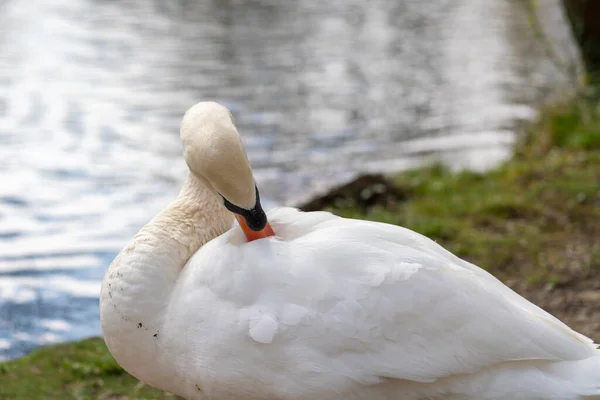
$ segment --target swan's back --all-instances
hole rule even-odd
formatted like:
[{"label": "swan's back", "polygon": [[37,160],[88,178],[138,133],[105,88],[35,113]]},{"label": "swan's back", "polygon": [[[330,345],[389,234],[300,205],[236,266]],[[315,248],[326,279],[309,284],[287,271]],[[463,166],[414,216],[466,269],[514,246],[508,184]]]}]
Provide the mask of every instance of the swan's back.
[{"label": "swan's back", "polygon": [[501,399],[579,399],[582,394],[600,394],[600,358],[592,341],[571,329],[546,312],[523,299],[486,272],[458,258],[424,236],[397,226],[340,218],[324,212],[304,213],[286,207],[269,212],[269,219],[278,237],[247,243],[237,227],[210,242],[194,255],[182,272],[170,304],[171,319],[164,329],[163,340],[169,342],[170,362],[202,388],[203,395],[233,398],[300,399],[327,398],[418,399],[422,398]]}]

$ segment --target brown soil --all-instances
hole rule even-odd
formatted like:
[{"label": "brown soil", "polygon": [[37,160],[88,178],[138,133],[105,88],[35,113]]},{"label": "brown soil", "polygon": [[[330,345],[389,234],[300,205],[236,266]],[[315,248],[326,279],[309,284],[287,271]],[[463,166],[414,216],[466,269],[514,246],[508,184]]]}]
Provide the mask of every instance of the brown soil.
[{"label": "brown soil", "polygon": [[353,180],[342,185],[333,188],[326,193],[322,195],[315,196],[307,202],[297,207],[303,211],[317,211],[325,209],[338,207],[349,204],[356,208],[361,212],[365,213],[368,209],[378,205],[385,206],[391,202],[405,201],[408,197],[409,193],[394,186],[391,181],[381,174],[368,174],[360,176]]}]

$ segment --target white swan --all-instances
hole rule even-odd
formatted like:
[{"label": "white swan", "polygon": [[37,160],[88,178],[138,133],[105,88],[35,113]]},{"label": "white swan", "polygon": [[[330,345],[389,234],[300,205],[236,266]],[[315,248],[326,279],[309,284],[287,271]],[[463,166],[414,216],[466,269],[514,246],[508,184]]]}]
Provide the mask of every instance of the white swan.
[{"label": "white swan", "polygon": [[[272,235],[260,203],[249,163],[228,109],[216,103],[206,102],[194,106],[184,115],[181,130],[185,158],[191,172],[177,199],[141,230],[111,264],[103,283],[100,302],[102,327],[106,344],[120,365],[143,382],[190,399],[272,399],[307,400],[368,399],[372,400],[471,399],[600,399],[600,354],[593,342],[510,290],[492,275],[455,256],[422,235],[397,226],[340,218],[325,212],[304,213],[290,208],[280,208],[267,215],[276,236]],[[231,228],[234,218],[228,209],[235,212],[250,242],[238,226]]]}]

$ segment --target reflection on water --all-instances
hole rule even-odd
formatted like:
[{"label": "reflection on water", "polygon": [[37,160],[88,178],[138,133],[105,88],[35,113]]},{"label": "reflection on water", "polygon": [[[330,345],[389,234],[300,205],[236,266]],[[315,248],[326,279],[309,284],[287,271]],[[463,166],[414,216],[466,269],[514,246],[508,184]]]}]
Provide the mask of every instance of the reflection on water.
[{"label": "reflection on water", "polygon": [[[531,106],[566,79],[537,45],[519,1],[442,0],[304,1],[229,0],[195,1],[5,0],[0,3],[0,357],[15,357],[35,346],[99,333],[97,302],[99,282],[109,262],[135,231],[175,195],[184,175],[177,127],[184,110],[201,99],[216,99],[232,109],[246,145],[267,205],[288,203],[363,171],[407,168],[433,155],[459,166],[485,167],[504,157],[513,138],[512,131],[517,121],[532,117]],[[551,32],[567,62],[573,64],[572,44],[556,1],[541,1],[545,19],[558,19]]]}]

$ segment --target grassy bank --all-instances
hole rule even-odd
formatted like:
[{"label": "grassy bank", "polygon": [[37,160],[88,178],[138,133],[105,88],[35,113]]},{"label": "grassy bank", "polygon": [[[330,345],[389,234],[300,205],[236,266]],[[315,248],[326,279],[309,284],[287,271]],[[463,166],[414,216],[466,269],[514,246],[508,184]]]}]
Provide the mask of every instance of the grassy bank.
[{"label": "grassy bank", "polygon": [[124,372],[109,353],[102,339],[96,338],[38,349],[25,357],[6,363],[0,363],[0,400],[64,399],[103,399],[107,400],[160,399],[169,398],[163,393],[140,383],[135,378]]},{"label": "grassy bank", "polygon": [[[600,110],[596,104],[578,100],[545,110],[540,121],[520,144],[514,158],[493,171],[483,174],[469,172],[453,173],[438,165],[404,173],[390,179],[389,191],[397,195],[366,206],[353,197],[340,198],[325,207],[344,216],[370,219],[406,226],[433,238],[455,253],[493,272],[531,299],[567,321],[575,328],[592,335],[600,325],[600,314],[599,283],[600,264]],[[166,398],[165,394],[140,384],[117,365],[99,338],[37,350],[26,357],[0,365],[0,399],[151,399]]]}]

